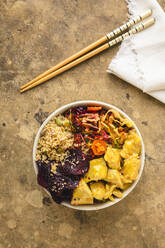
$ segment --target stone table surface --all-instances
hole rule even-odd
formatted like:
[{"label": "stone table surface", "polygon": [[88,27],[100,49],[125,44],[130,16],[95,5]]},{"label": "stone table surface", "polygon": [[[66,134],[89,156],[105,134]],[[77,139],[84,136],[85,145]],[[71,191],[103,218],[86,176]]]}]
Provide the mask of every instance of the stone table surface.
[{"label": "stone table surface", "polygon": [[[87,247],[96,248],[110,247],[131,248],[165,248],[165,192],[164,188],[165,170],[165,106],[161,103],[125,82],[112,75],[106,73],[107,66],[117,51],[118,46],[99,55],[41,86],[21,95],[18,88],[26,82],[70,55],[96,40],[122,23],[127,19],[127,8],[124,0],[23,0],[0,0],[0,7],[0,151],[0,248],[83,248]],[[101,100],[115,105],[122,109],[137,123],[145,142],[146,156],[145,168],[141,179],[134,191],[125,199],[116,205],[104,210],[89,212],[77,211],[55,204],[36,182],[36,177],[32,165],[32,148],[35,135],[40,125],[47,116],[58,107],[73,101],[86,99]],[[161,0],[161,5],[165,10],[165,1]]]}]

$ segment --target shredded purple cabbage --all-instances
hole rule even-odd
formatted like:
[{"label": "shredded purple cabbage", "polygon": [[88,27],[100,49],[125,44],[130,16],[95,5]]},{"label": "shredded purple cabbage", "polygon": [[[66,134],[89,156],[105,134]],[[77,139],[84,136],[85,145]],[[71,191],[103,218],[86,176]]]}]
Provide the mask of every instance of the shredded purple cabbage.
[{"label": "shredded purple cabbage", "polygon": [[83,114],[87,113],[87,107],[85,106],[77,106],[79,107],[72,108],[72,114],[80,115]]},{"label": "shredded purple cabbage", "polygon": [[72,124],[74,128],[74,130],[72,131],[77,132],[81,132],[82,130],[82,123],[79,117],[81,115],[87,113],[87,107],[85,106],[80,106],[78,107],[72,108],[72,111],[71,109],[72,114],[71,118]]},{"label": "shredded purple cabbage", "polygon": [[38,183],[39,184],[49,191],[52,196],[53,200],[57,202],[58,203],[60,203],[65,200],[70,201],[72,197],[73,193],[73,190],[78,186],[81,176],[88,171],[89,165],[89,158],[83,153],[79,150],[72,149],[68,151],[70,153],[68,157],[63,161],[59,162],[58,166],[56,168],[56,174],[52,173],[51,171],[51,167],[55,161],[50,161],[47,165],[45,162],[41,161],[40,160],[36,161],[38,168],[38,173],[37,177]]},{"label": "shredded purple cabbage", "polygon": [[63,161],[60,163],[57,169],[59,172],[63,174],[68,176],[73,175],[78,175],[80,176],[85,174],[88,170],[89,164],[89,160],[86,154],[82,153],[82,151],[78,149],[71,149],[70,152],[69,156]]}]

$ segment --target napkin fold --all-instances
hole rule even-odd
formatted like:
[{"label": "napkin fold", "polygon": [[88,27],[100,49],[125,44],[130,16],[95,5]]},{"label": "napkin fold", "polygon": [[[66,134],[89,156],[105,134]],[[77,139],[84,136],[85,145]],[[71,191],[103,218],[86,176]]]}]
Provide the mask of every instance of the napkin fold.
[{"label": "napkin fold", "polygon": [[148,9],[152,9],[152,15],[156,21],[154,25],[143,31],[127,38],[123,41],[119,50],[115,58],[111,62],[109,66],[107,71],[117,76],[135,86],[139,88],[145,92],[156,98],[165,104],[165,14],[164,12],[156,0],[126,0],[131,17],[134,17],[142,13]]}]

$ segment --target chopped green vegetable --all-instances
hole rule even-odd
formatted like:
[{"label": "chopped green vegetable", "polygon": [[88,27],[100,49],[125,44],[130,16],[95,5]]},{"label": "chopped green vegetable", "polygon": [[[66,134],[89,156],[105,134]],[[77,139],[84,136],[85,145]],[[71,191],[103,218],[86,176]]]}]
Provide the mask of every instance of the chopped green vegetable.
[{"label": "chopped green vegetable", "polygon": [[55,119],[57,120],[56,121],[57,125],[62,126],[63,124],[63,120],[59,117]]}]

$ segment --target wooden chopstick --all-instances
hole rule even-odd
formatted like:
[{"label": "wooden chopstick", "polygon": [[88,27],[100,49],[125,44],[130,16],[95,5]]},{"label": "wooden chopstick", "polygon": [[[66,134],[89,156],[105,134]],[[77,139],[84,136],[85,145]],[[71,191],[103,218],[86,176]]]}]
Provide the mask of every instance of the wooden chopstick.
[{"label": "wooden chopstick", "polygon": [[118,35],[134,25],[135,24],[136,24],[148,17],[152,14],[152,11],[149,9],[140,15],[132,19],[123,25],[111,32],[107,34],[106,35],[90,45],[80,51],[68,58],[41,74],[29,82],[22,86],[21,85],[21,89],[23,89],[35,82],[46,76],[62,67],[67,64],[78,58],[83,55],[95,48],[113,38],[117,35]]},{"label": "wooden chopstick", "polygon": [[141,31],[149,27],[154,24],[155,20],[156,19],[152,18],[147,21],[143,23],[140,24],[134,28],[118,37],[107,43],[106,43],[103,45],[90,52],[79,58],[68,64],[57,70],[35,82],[20,90],[21,93],[30,89],[36,86],[45,82],[53,77],[57,76],[58,75],[67,70],[68,70],[84,61],[105,50],[115,45],[120,42],[125,38],[136,33]]}]

